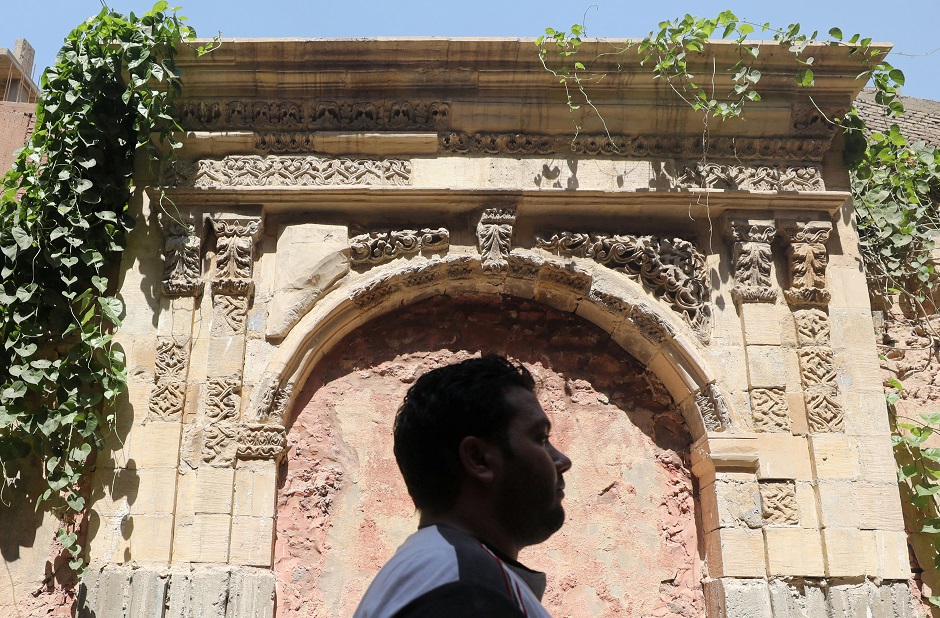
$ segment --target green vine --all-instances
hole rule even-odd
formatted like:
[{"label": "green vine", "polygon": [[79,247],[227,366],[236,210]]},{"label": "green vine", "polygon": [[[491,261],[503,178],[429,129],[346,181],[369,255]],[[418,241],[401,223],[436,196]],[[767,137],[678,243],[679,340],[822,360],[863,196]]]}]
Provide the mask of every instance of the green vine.
[{"label": "green vine", "polygon": [[173,154],[163,154],[152,139],[177,147],[171,132],[179,127],[169,114],[174,96],[180,92],[180,78],[172,61],[179,43],[196,35],[163,0],[142,16],[121,15],[106,8],[70,32],[54,64],[42,76],[35,131],[4,178],[0,206],[0,251],[2,255],[0,302],[0,451],[4,486],[15,481],[14,463],[39,459],[47,487],[36,499],[63,518],[58,538],[71,556],[69,567],[82,572],[85,568],[76,530],[69,524],[86,506],[79,485],[88,464],[114,422],[116,405],[126,386],[125,356],[112,339],[124,311],[112,280],[128,233],[134,222],[127,214],[136,153],[143,150],[152,160],[164,161]]}]

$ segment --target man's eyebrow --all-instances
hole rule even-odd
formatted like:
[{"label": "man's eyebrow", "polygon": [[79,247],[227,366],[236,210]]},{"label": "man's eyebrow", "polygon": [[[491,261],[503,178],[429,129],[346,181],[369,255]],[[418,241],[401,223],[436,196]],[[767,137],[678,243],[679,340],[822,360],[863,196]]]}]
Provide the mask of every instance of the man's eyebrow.
[{"label": "man's eyebrow", "polygon": [[534,430],[540,429],[551,430],[552,425],[550,421],[546,418],[544,419],[540,419],[532,423],[531,428]]}]

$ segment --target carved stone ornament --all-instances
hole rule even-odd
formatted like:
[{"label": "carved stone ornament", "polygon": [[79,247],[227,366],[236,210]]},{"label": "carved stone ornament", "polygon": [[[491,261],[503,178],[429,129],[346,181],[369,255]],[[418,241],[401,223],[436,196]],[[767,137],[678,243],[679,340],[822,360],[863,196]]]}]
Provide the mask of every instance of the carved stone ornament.
[{"label": "carved stone ornament", "polygon": [[715,383],[709,383],[697,391],[694,396],[695,404],[703,420],[705,426],[708,431],[721,431],[730,426],[730,416],[723,398]]},{"label": "carved stone ornament", "polygon": [[437,100],[340,101],[314,100],[299,102],[286,101],[230,100],[196,100],[177,103],[176,117],[183,128],[191,130],[237,130],[244,129],[280,131],[314,130],[319,131],[342,130],[370,131],[433,130],[447,127],[450,103]]},{"label": "carved stone ornament", "polygon": [[720,138],[704,139],[700,136],[677,137],[673,136],[601,135],[564,136],[502,133],[451,133],[439,134],[440,151],[462,154],[541,155],[565,154],[614,157],[647,158],[651,157],[672,159],[708,156],[712,158],[760,160],[764,159],[806,161],[820,161],[829,147],[830,139],[752,138]]},{"label": "carved stone ornament", "polygon": [[223,337],[243,334],[245,332],[249,302],[249,296],[231,296],[223,294],[216,294],[213,298],[213,312],[212,337]]},{"label": "carved stone ornament", "polygon": [[678,188],[701,188],[746,191],[823,191],[825,188],[820,168],[813,165],[761,165],[757,166],[743,165],[730,165],[698,162],[681,168],[675,181]]},{"label": "carved stone ornament", "polygon": [[484,211],[477,226],[476,233],[481,254],[481,260],[484,273],[492,274],[501,271],[507,267],[509,254],[511,247],[511,239],[513,227],[516,217],[515,209],[506,208],[491,208]]},{"label": "carved stone ornament", "polygon": [[804,395],[807,411],[807,418],[810,431],[814,433],[833,432],[844,432],[844,411],[838,400],[838,390],[835,386],[817,385],[805,387]]},{"label": "carved stone ornament", "polygon": [[218,189],[248,187],[366,186],[403,186],[411,184],[412,162],[401,159],[370,159],[328,158],[313,156],[279,156],[231,155],[221,159],[203,159],[187,164],[179,164],[169,181],[173,186],[206,189]]},{"label": "carved stone ornament", "polygon": [[204,439],[202,453],[203,461],[215,467],[226,467],[234,464],[238,444],[239,428],[234,423],[216,423],[206,427],[204,431]]},{"label": "carved stone ornament", "polygon": [[407,230],[402,230],[383,232],[372,232],[354,237],[350,241],[350,260],[352,264],[357,265],[367,264],[376,265],[402,256],[415,254],[421,251],[435,252],[445,250],[449,245],[450,235],[448,230],[442,227],[437,229]]},{"label": "carved stone ornament", "polygon": [[241,376],[234,375],[223,378],[210,378],[207,383],[207,395],[205,411],[207,417],[215,421],[234,420],[238,417],[241,387]]},{"label": "carved stone ornament", "polygon": [[798,134],[811,135],[825,135],[830,136],[834,133],[837,126],[834,120],[844,118],[847,111],[844,107],[820,107],[812,103],[796,104],[791,113],[792,126]]},{"label": "carved stone ornament", "polygon": [[238,444],[236,450],[237,457],[241,459],[275,459],[285,452],[287,447],[286,431],[284,426],[267,424],[244,424],[240,426]]},{"label": "carved stone ornament", "polygon": [[799,508],[796,496],[795,484],[791,481],[772,481],[768,482],[759,482],[759,488],[760,492],[764,525],[777,526],[792,526],[799,525]]},{"label": "carved stone ornament", "polygon": [[833,350],[827,346],[805,346],[798,349],[799,360],[802,380],[805,387],[821,385],[837,386],[837,377],[833,360]]},{"label": "carved stone ornament", "polygon": [[287,422],[288,407],[293,391],[293,385],[289,383],[282,387],[278,385],[276,377],[260,387],[261,396],[255,403],[255,410],[251,417],[258,423],[267,424],[283,424]]},{"label": "carved stone ornament", "polygon": [[248,219],[210,219],[217,236],[215,274],[212,283],[213,294],[249,296],[253,293],[253,283],[252,278],[254,245],[260,232],[261,222],[257,217]]},{"label": "carved stone ornament", "polygon": [[548,236],[536,236],[537,247],[550,250],[564,256],[584,257],[625,273],[658,296],[662,297],[698,331],[705,331],[709,320],[707,273],[704,257],[691,242],[677,238],[663,238],[648,236],[593,234],[565,231]]},{"label": "carved stone ornament", "polygon": [[781,432],[790,433],[792,424],[788,411],[785,389],[773,387],[767,388],[753,388],[750,392],[750,400],[752,416],[755,430],[761,432]]},{"label": "carved stone ornament", "polygon": [[194,227],[160,213],[159,220],[165,240],[164,251],[164,271],[162,283],[162,293],[164,297],[200,296],[204,286],[201,277],[201,261],[200,256],[201,238],[193,232]]},{"label": "carved stone ornament", "polygon": [[188,366],[189,347],[188,343],[179,343],[170,338],[161,338],[158,342],[155,363],[155,384],[149,399],[149,418],[164,421],[177,421],[182,419],[185,400],[186,381]]},{"label": "carved stone ornament", "polygon": [[826,306],[832,295],[826,287],[826,269],[828,262],[828,255],[825,245],[833,228],[830,221],[787,221],[780,223],[779,228],[787,243],[787,254],[789,263],[790,287],[784,292],[789,303],[796,306],[805,305]]},{"label": "carved stone ornament", "polygon": [[830,345],[830,326],[828,315],[823,311],[813,308],[808,309],[796,310],[794,314],[796,324],[798,345],[802,346],[825,345]]},{"label": "carved stone ornament", "polygon": [[772,254],[771,244],[776,234],[776,227],[773,221],[738,219],[728,221],[730,234],[733,241],[734,277],[734,284],[731,291],[732,296],[737,303],[748,302],[775,302],[778,292],[772,286],[771,276]]}]

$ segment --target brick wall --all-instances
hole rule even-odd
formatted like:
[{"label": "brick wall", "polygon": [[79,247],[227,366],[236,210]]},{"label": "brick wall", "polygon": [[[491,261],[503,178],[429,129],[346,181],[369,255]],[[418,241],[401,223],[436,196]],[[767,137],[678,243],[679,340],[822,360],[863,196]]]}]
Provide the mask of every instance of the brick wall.
[{"label": "brick wall", "polygon": [[0,102],[0,172],[4,173],[11,167],[14,160],[13,152],[22,147],[33,131],[35,120],[35,104],[26,103]]}]

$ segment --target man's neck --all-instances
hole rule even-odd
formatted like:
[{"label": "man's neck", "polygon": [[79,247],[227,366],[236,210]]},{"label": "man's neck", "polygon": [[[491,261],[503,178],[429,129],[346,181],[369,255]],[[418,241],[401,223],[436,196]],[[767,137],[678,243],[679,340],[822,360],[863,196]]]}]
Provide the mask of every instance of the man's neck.
[{"label": "man's neck", "polygon": [[428,513],[422,512],[419,522],[419,527],[425,527],[433,525],[441,525],[461,531],[479,539],[509,558],[514,561],[518,561],[518,555],[521,548],[508,536],[496,522],[487,517],[480,517],[476,509],[472,509],[467,512],[462,512],[456,508],[444,513]]}]

